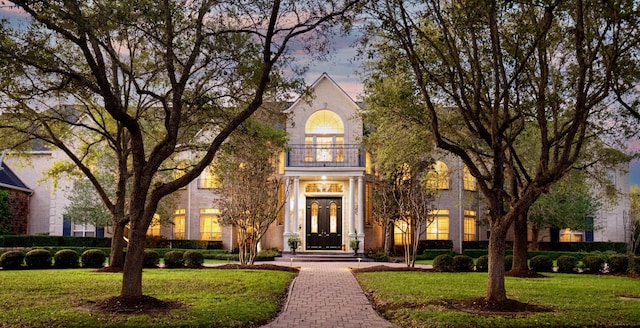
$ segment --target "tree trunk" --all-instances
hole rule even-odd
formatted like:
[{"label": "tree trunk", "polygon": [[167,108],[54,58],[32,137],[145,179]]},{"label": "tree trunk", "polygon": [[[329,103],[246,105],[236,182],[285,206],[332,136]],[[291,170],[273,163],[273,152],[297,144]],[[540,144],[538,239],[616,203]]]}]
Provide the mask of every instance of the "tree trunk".
[{"label": "tree trunk", "polygon": [[517,217],[514,223],[514,232],[513,255],[513,259],[511,273],[515,275],[525,273],[529,271],[528,262],[528,243],[527,228],[528,230],[527,221],[527,216],[528,215],[524,214]]},{"label": "tree trunk", "polygon": [[117,224],[114,227],[114,231],[111,242],[111,246],[109,260],[109,266],[116,268],[122,268],[124,265],[123,248],[124,250],[124,233],[127,220],[119,220]]},{"label": "tree trunk", "polygon": [[488,285],[485,300],[489,302],[502,302],[507,300],[505,285],[505,255],[507,227],[492,227],[489,242],[489,256],[488,271]]},{"label": "tree trunk", "polygon": [[393,229],[393,223],[392,221],[388,221],[385,226],[384,229],[384,250],[385,254],[390,255],[392,255],[393,239],[393,233],[392,235]]},{"label": "tree trunk", "polygon": [[146,229],[143,231],[134,227],[130,229],[129,238],[129,243],[124,265],[122,287],[120,296],[125,297],[138,297],[142,296],[142,273],[144,254],[144,248],[146,236]]}]

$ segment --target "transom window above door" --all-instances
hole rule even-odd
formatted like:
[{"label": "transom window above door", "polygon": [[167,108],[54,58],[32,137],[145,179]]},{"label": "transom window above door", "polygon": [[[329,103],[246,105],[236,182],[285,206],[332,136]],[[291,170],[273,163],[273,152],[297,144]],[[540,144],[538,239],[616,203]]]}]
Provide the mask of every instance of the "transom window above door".
[{"label": "transom window above door", "polygon": [[305,135],[344,135],[344,125],[342,120],[337,114],[332,111],[328,110],[319,110],[311,115],[307,121],[305,127]]}]

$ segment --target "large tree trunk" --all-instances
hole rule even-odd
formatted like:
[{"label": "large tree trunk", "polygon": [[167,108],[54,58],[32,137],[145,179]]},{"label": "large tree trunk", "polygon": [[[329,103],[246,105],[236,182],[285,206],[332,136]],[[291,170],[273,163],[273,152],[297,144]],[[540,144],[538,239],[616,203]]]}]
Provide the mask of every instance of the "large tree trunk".
[{"label": "large tree trunk", "polygon": [[124,265],[123,248],[124,250],[124,233],[127,220],[120,220],[114,227],[114,231],[111,242],[111,246],[109,260],[109,266],[116,268],[122,268]]},{"label": "large tree trunk", "polygon": [[511,273],[514,275],[523,274],[529,271],[528,262],[528,239],[527,228],[528,230],[527,221],[527,214],[522,214],[517,217],[514,223],[514,232],[513,255],[513,259]]},{"label": "large tree trunk", "polygon": [[495,223],[496,227],[491,226],[491,232],[489,240],[489,247],[488,284],[485,300],[489,302],[502,302],[507,300],[505,285],[505,260],[506,238],[508,227],[500,226]]},{"label": "large tree trunk", "polygon": [[142,296],[142,274],[144,254],[144,248],[146,236],[146,230],[142,231],[134,227],[130,229],[129,240],[129,244],[125,261],[123,273],[123,280],[121,292],[121,297],[138,297]]}]

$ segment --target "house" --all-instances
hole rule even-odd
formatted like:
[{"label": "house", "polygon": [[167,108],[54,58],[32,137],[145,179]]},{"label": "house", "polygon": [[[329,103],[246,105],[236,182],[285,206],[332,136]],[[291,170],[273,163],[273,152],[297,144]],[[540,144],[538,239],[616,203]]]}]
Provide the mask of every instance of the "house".
[{"label": "house", "polygon": [[[270,227],[260,244],[263,249],[273,247],[288,251],[287,238],[296,235],[302,240],[298,250],[310,252],[326,251],[335,252],[350,252],[349,241],[357,238],[360,242],[359,252],[383,247],[383,227],[375,222],[371,202],[373,175],[369,156],[361,146],[365,130],[359,112],[360,106],[344,92],[337,83],[326,74],[322,74],[311,86],[312,97],[299,99],[289,105],[284,111],[287,117],[285,128],[289,136],[288,152],[278,155],[278,174],[284,178],[289,194],[281,196],[285,204],[283,213]],[[455,251],[461,251],[464,241],[487,241],[491,229],[486,224],[482,193],[478,191],[475,180],[460,160],[452,156],[442,156],[432,166],[438,195],[433,206],[434,221],[426,229],[421,238],[429,240],[452,240]],[[171,217],[152,222],[147,235],[174,240],[202,240],[220,242],[226,250],[237,248],[237,239],[233,228],[219,223],[220,210],[213,205],[225,190],[220,190],[212,170],[205,170],[200,177],[176,193],[175,206],[171,211]],[[41,149],[31,153],[31,166],[21,166],[17,172],[34,191],[31,197],[29,234],[74,235],[90,236],[109,235],[109,229],[104,230],[85,224],[72,224],[64,218],[64,208],[68,202],[65,193],[69,191],[63,186],[54,189],[50,180],[41,181],[43,171],[64,155],[60,151]],[[556,229],[558,241],[625,241],[624,217],[629,205],[628,198],[604,207],[595,220],[601,228],[591,233]],[[624,168],[609,171],[618,190],[629,191],[629,177]],[[396,227],[393,240],[397,245],[401,243],[400,232],[402,227]],[[553,230],[549,230],[545,241],[552,241]],[[68,187],[72,185],[70,181],[60,181]]]},{"label": "house", "polygon": [[0,231],[6,231],[15,234],[27,234],[28,230],[30,214],[30,198],[34,192],[23,182],[19,178],[4,161],[4,153],[0,158],[0,190],[8,193],[8,205],[11,217],[9,222],[1,222]]}]

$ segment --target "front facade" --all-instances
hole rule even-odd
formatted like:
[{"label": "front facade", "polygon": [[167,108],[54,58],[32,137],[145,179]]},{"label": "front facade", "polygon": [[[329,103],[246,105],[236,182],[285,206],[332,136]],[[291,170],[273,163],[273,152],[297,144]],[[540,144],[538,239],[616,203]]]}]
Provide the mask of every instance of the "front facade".
[{"label": "front facade", "polygon": [[[280,195],[285,204],[281,215],[270,227],[260,243],[260,248],[277,248],[289,252],[287,241],[292,235],[300,238],[299,251],[316,252],[353,252],[349,247],[350,240],[359,239],[359,252],[384,247],[384,228],[375,222],[370,200],[373,187],[373,178],[368,154],[363,149],[364,126],[359,114],[360,108],[328,75],[322,74],[311,86],[311,97],[298,99],[285,110],[287,122],[285,127],[289,137],[287,152],[278,156],[278,174],[284,178],[288,193]],[[421,239],[434,240],[452,240],[455,251],[461,251],[463,241],[480,241],[489,239],[490,229],[486,224],[483,198],[467,168],[455,156],[442,156],[433,166],[434,187],[439,190],[433,204],[434,221],[421,232]],[[213,204],[223,194],[211,170],[205,170],[200,177],[175,194],[169,216],[153,222],[147,235],[174,240],[202,240],[219,242],[229,251],[238,247],[234,228],[219,224],[220,210]],[[110,236],[110,230],[85,224],[74,224],[65,219],[64,208],[68,203],[67,195],[74,181],[60,178],[55,189],[51,179],[43,179],[42,173],[56,161],[64,157],[61,151],[41,149],[30,154],[30,165],[12,165],[31,191],[27,233],[80,236]],[[614,204],[606,204],[594,220],[597,228],[592,232],[581,232],[564,229],[552,229],[541,235],[540,241],[626,241],[625,219],[629,208],[628,194],[629,186],[628,167],[609,171],[615,187],[627,196]],[[395,246],[402,244],[401,232],[403,227],[395,227],[392,235]]]}]

